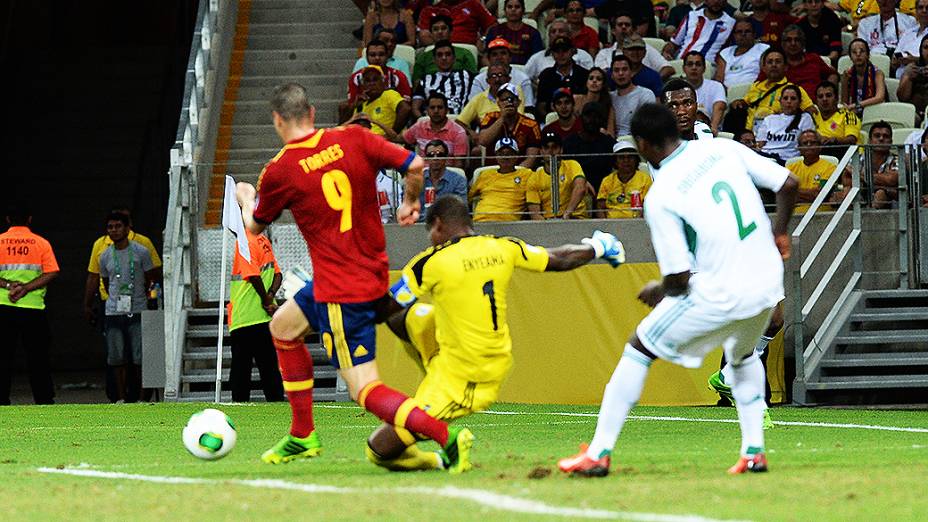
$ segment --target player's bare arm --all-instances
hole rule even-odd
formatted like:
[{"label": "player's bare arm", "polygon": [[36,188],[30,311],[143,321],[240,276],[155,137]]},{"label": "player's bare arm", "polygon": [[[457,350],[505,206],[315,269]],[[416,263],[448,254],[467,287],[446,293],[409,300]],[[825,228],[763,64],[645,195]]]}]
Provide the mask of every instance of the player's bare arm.
[{"label": "player's bare arm", "polygon": [[424,160],[417,155],[409,166],[405,178],[404,200],[397,210],[397,221],[402,226],[408,226],[416,223],[419,218],[421,207],[420,208],[419,196],[422,190],[424,183],[424,177],[423,172],[425,165]]},{"label": "player's bare arm", "polygon": [[266,225],[255,221],[253,215],[255,209],[256,197],[256,190],[250,183],[244,182],[238,182],[236,185],[236,198],[241,209],[244,226],[250,231],[255,234],[260,234],[266,227]]},{"label": "player's bare arm", "polygon": [[773,225],[773,230],[775,242],[783,260],[787,260],[791,254],[790,238],[787,231],[788,224],[793,212],[793,208],[798,195],[798,183],[794,176],[790,175],[786,181],[776,194],[776,213]]},{"label": "player's bare arm", "polygon": [[651,281],[645,284],[638,296],[639,300],[651,307],[655,306],[667,295],[674,296],[683,295],[688,292],[690,271],[665,276],[662,281]]}]

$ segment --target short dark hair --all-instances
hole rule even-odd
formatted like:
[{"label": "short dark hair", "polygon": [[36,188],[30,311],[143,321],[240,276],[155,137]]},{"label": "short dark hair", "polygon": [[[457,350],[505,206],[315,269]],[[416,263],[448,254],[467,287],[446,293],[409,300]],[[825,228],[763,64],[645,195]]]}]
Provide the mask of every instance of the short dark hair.
[{"label": "short dark hair", "polygon": [[441,14],[435,14],[429,22],[429,26],[430,30],[435,23],[440,22],[445,22],[449,29],[453,29],[453,23],[452,19],[449,15]]},{"label": "short dark hair", "polygon": [[830,81],[826,80],[819,83],[816,87],[816,93],[820,89],[824,88],[831,89],[837,96],[838,90],[838,86],[834,83]]},{"label": "short dark hair", "polygon": [[776,47],[770,47],[762,53],[761,58],[761,65],[765,64],[766,60],[769,55],[774,53],[779,54],[785,59],[785,54],[780,48]]},{"label": "short dark hair", "polygon": [[385,27],[380,27],[374,34],[374,38],[379,39],[379,36],[384,33],[389,33],[393,35],[395,37],[397,36],[397,32],[395,28]]},{"label": "short dark hair", "polygon": [[628,57],[623,54],[613,54],[612,60],[610,66],[610,70],[614,65],[615,63],[619,61],[623,61],[627,63],[630,68],[631,64],[631,63]]},{"label": "short dark hair", "polygon": [[889,123],[884,120],[880,120],[877,122],[873,123],[868,132],[868,138],[872,138],[874,130],[879,128],[888,129],[892,134],[892,127]]},{"label": "short dark hair", "polygon": [[663,147],[675,139],[679,139],[679,132],[675,115],[665,106],[654,103],[649,103],[641,106],[637,109],[632,118],[630,128],[633,137],[642,139],[657,147]]},{"label": "short dark hair", "polygon": [[433,139],[426,144],[423,150],[427,150],[430,147],[441,147],[445,156],[449,156],[450,152],[448,145],[443,140],[437,139]]},{"label": "short dark hair", "polygon": [[689,89],[693,94],[695,98],[696,94],[696,90],[690,82],[684,78],[675,77],[668,80],[664,86],[663,93],[665,94],[681,90]]},{"label": "short dark hair", "polygon": [[439,91],[435,90],[432,90],[427,97],[426,102],[427,106],[432,99],[437,99],[442,100],[446,108],[448,108],[448,100],[446,95]]},{"label": "short dark hair", "polygon": [[440,40],[434,43],[433,50],[433,57],[435,52],[440,48],[450,48],[454,54],[454,46],[450,40]]},{"label": "short dark hair", "polygon": [[104,225],[106,225],[111,221],[118,221],[129,227],[129,218],[126,214],[118,212],[109,212],[106,217],[104,221]]},{"label": "short dark hair", "polygon": [[273,95],[271,101],[271,108],[285,120],[290,121],[296,121],[309,116],[310,108],[305,88],[301,85],[295,82],[291,82],[279,86],[274,89]]},{"label": "short dark hair", "polygon": [[386,43],[379,39],[374,38],[369,42],[368,43],[366,47],[366,50],[370,50],[371,47],[383,47],[385,50],[387,47]]},{"label": "short dark hair", "polygon": [[705,57],[701,52],[693,50],[687,52],[682,58],[685,64],[687,58],[691,56],[696,56],[700,57],[704,66],[706,65],[706,62]]},{"label": "short dark hair", "polygon": [[453,195],[445,195],[437,198],[428,211],[426,217],[426,225],[430,228],[434,223],[436,219],[440,219],[443,223],[468,227],[472,227],[472,221],[467,204],[458,197]]},{"label": "short dark hair", "polygon": [[9,221],[12,226],[23,226],[27,225],[31,216],[31,212],[26,203],[17,201],[7,205],[5,216]]}]

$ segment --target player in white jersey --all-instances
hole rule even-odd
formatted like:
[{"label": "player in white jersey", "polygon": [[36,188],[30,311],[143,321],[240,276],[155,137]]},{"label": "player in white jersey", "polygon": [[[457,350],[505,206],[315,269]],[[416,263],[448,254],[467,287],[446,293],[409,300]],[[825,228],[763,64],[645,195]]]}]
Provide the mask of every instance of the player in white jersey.
[{"label": "player in white jersey", "polygon": [[696,89],[687,80],[680,78],[673,78],[666,83],[660,100],[675,116],[681,139],[686,140],[694,140],[713,139],[714,135],[710,127],[697,119],[697,100]]},{"label": "player in white jersey", "polygon": [[[690,368],[699,367],[707,354],[721,344],[733,367],[732,385],[742,434],[740,458],[728,473],[767,471],[762,424],[764,407],[764,374],[753,348],[783,292],[783,263],[791,252],[787,227],[799,185],[787,170],[731,140],[681,141],[674,116],[666,107],[650,104],[638,108],[630,128],[640,154],[651,164],[656,178],[645,201],[645,214],[663,280],[647,283],[638,298],[655,309],[641,322],[625,346],[624,352],[605,390],[594,438],[578,455],[558,461],[561,471],[584,476],[605,476],[609,470],[611,452],[631,408],[638,402],[650,365],[656,357]],[[772,227],[755,186],[767,187],[777,193],[776,220]]]}]

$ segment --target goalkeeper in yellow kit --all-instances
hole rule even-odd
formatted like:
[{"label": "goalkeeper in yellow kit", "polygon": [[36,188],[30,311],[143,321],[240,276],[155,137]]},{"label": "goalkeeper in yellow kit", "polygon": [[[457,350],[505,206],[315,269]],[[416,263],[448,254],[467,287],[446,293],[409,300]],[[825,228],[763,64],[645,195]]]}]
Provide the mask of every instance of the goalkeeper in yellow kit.
[{"label": "goalkeeper in yellow kit", "polygon": [[[392,316],[388,322],[392,331],[405,342],[408,352],[426,373],[414,397],[416,404],[432,416],[447,422],[487,408],[497,400],[499,388],[512,366],[511,341],[506,317],[507,307],[506,295],[515,267],[538,272],[570,270],[602,257],[615,267],[625,260],[622,244],[611,234],[598,231],[578,245],[566,245],[549,249],[530,245],[518,239],[475,234],[467,205],[455,196],[438,197],[425,219],[433,246],[409,260],[399,281],[390,288],[394,299],[405,308]],[[444,466],[440,452],[421,451],[416,445],[419,436],[393,425],[384,424],[368,438],[367,457],[376,464],[391,470],[437,469]],[[416,303],[417,298],[430,295],[433,304]],[[461,462],[469,462],[468,456],[461,456]]]}]

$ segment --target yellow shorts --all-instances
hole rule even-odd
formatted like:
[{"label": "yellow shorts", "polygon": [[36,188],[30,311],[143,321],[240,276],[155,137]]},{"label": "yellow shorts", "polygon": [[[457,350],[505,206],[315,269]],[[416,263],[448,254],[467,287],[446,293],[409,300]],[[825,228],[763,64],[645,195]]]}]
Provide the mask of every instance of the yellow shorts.
[{"label": "yellow shorts", "polygon": [[436,336],[434,309],[432,305],[423,303],[414,303],[406,313],[405,322],[406,330],[412,345],[412,349],[404,343],[410,356],[426,371],[431,360],[438,352],[439,348]]}]

